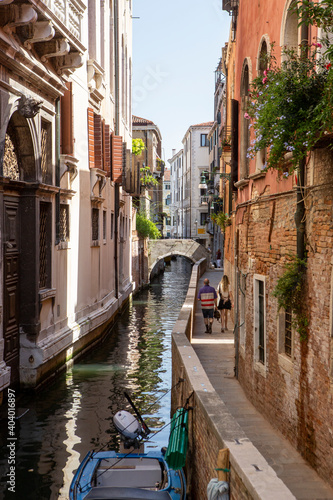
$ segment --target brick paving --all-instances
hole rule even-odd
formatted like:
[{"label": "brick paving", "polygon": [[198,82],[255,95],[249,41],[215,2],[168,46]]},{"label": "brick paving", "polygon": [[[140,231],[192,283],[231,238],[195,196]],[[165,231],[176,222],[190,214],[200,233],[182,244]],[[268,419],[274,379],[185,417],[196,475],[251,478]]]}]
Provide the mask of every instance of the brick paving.
[{"label": "brick paving", "polygon": [[[221,333],[220,323],[214,320],[212,334],[206,334],[200,304],[195,315],[192,345],[210,381],[232,415],[244,431],[246,435],[276,473],[297,499],[302,500],[333,500],[333,489],[323,481],[279,431],[272,426],[256,409],[248,399],[234,375],[234,339],[232,322],[229,317],[229,331]],[[222,270],[208,270],[199,281],[199,287],[203,286],[203,281],[206,277],[210,280],[210,284],[216,288],[222,276]]]}]

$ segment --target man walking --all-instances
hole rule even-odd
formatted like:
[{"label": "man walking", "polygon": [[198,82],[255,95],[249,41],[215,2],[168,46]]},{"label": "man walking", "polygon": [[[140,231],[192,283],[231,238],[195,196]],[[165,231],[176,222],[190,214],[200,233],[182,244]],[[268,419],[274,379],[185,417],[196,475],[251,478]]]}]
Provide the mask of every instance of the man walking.
[{"label": "man walking", "polygon": [[212,333],[212,326],[214,314],[214,305],[217,309],[217,294],[215,288],[209,286],[209,279],[205,277],[204,282],[204,286],[200,289],[198,294],[198,298],[201,302],[202,311],[206,328],[206,333]]}]

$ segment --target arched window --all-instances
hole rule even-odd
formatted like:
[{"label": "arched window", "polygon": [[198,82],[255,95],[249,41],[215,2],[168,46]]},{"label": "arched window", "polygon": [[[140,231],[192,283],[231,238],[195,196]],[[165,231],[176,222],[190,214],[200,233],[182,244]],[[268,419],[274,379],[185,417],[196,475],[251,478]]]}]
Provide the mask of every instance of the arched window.
[{"label": "arched window", "polygon": [[[258,54],[257,69],[258,76],[264,76],[264,72],[268,67],[268,56],[269,52],[267,43],[265,37],[263,37],[261,42],[260,49]],[[256,155],[256,171],[260,171],[264,169],[266,165],[267,159],[267,150],[262,148]]]},{"label": "arched window", "polygon": [[249,171],[249,167],[248,150],[250,143],[250,139],[249,120],[244,117],[244,115],[247,111],[249,95],[249,85],[250,81],[249,70],[249,66],[247,61],[245,61],[243,67],[241,83],[241,114],[240,121],[241,129],[240,162],[240,178],[243,179],[248,177]]},{"label": "arched window", "polygon": [[293,0],[290,0],[285,7],[281,29],[281,46],[283,47],[292,48],[296,50],[298,49],[299,40],[298,33],[298,25],[299,21],[296,13],[291,11],[289,7],[293,4]]}]

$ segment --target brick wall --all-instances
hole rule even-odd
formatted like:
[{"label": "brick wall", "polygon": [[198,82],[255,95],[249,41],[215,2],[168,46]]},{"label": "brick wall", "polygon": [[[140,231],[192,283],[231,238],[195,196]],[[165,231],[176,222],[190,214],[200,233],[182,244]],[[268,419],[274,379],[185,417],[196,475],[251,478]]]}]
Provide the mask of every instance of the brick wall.
[{"label": "brick wall", "polygon": [[[245,339],[240,351],[239,366],[239,379],[249,398],[274,426],[283,433],[325,480],[333,484],[333,429],[332,326],[332,262],[333,226],[332,219],[333,187],[328,181],[332,176],[331,151],[317,149],[308,165],[306,180],[308,188],[305,194],[306,214],[307,277],[304,290],[309,322],[307,342],[301,342],[298,333],[294,332],[293,355],[290,360],[280,351],[279,339],[277,301],[272,294],[278,279],[282,274],[288,254],[296,254],[296,231],[294,217],[296,209],[296,193],[292,191],[284,194],[268,197],[262,201],[248,203],[236,227],[239,233],[239,270],[246,275]],[[254,274],[265,275],[266,298],[266,370],[258,370],[254,361],[254,318],[253,284]],[[257,195],[253,189],[253,198]]]},{"label": "brick wall", "polygon": [[[186,462],[186,473],[188,488],[188,497],[192,500],[205,500],[207,496],[207,486],[210,480],[216,477],[217,456],[220,449],[228,448],[230,453],[230,473],[229,477],[230,495],[230,500],[243,500],[254,499],[271,500],[283,498],[285,500],[294,498],[286,487],[277,477],[275,473],[252,444],[248,440],[239,425],[228,412],[223,402],[212,387],[206,374],[203,369],[199,360],[189,341],[191,337],[191,327],[196,305],[196,288],[198,279],[205,270],[202,262],[193,267],[189,290],[185,303],[175,324],[172,335],[172,388],[172,413],[189,398],[189,403],[192,408],[189,413],[189,447]],[[260,468],[265,474],[253,475],[253,463],[260,464]],[[263,488],[262,478],[269,485],[268,489]],[[180,378],[184,381],[175,387]]]}]

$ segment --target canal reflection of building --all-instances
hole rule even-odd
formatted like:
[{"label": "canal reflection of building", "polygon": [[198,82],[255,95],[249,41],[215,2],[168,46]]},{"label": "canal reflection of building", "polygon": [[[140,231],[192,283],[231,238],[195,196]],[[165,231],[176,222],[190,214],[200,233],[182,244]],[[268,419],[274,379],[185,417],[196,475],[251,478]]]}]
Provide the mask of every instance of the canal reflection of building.
[{"label": "canal reflection of building", "polygon": [[[52,385],[24,402],[29,411],[20,421],[17,448],[18,464],[17,474],[18,498],[29,500],[55,500],[66,497],[74,471],[88,451],[103,448],[118,448],[119,438],[112,424],[112,416],[120,409],[129,406],[123,394],[125,390],[131,394],[137,406],[142,412],[152,430],[156,431],[170,422],[171,354],[171,333],[187,291],[191,264],[181,257],[171,263],[172,271],[160,276],[159,282],[156,278],[149,288],[137,295],[119,318],[102,345],[98,346],[56,379]],[[160,447],[166,444],[169,433],[168,426],[158,434],[152,435],[148,448]],[[7,460],[4,454],[1,459],[1,487],[4,487],[4,478],[7,471]],[[4,500],[11,500],[11,495],[7,492]],[[163,397],[155,406],[151,406],[159,397]]]}]

